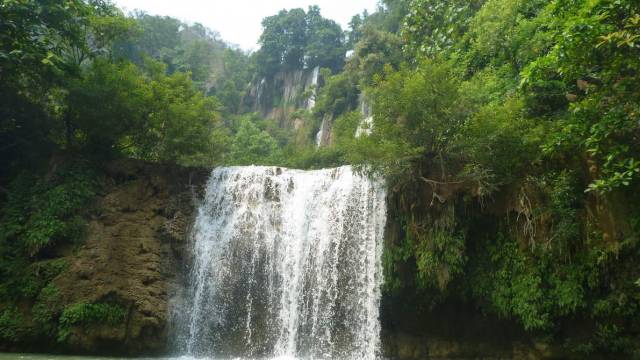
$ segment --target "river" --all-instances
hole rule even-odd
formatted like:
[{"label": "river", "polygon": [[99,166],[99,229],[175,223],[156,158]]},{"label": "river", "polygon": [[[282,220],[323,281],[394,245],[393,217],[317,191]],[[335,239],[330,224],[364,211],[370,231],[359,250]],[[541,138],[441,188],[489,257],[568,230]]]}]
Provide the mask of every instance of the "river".
[{"label": "river", "polygon": [[[175,357],[153,358],[146,357],[134,358],[104,357],[82,356],[55,355],[39,354],[29,354],[7,353],[0,353],[0,360],[120,360],[118,359],[127,360],[214,360],[214,358],[209,358],[209,357],[198,358],[187,356]],[[296,360],[295,358],[289,357],[276,357],[271,360]],[[232,360],[245,360],[247,359],[235,358]],[[215,358],[215,360],[228,360],[226,359]]]}]

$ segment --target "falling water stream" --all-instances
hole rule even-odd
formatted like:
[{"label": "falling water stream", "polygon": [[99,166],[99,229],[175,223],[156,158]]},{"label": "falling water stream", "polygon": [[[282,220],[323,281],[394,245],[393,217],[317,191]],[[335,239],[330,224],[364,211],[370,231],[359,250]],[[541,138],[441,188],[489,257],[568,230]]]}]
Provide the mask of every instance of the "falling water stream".
[{"label": "falling water stream", "polygon": [[290,170],[272,167],[233,167],[215,169],[208,183],[205,198],[199,209],[193,231],[193,264],[189,277],[189,290],[182,308],[180,344],[183,352],[191,356],[225,358],[375,359],[379,357],[379,306],[382,277],[381,254],[386,215],[385,188],[382,182],[357,174],[349,167],[311,171]]}]

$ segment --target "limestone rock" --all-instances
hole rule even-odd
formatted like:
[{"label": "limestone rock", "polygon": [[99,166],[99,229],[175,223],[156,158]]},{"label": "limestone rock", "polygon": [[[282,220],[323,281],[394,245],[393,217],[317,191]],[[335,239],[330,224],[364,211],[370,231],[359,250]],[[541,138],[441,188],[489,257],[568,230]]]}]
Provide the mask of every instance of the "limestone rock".
[{"label": "limestone rock", "polygon": [[119,325],[104,324],[73,328],[64,345],[72,352],[103,354],[146,355],[166,353],[168,341],[168,300],[179,285],[180,263],[199,190],[208,177],[208,170],[157,165],[136,161],[127,160],[111,163],[106,166],[111,183],[96,202],[96,216],[90,220],[86,242],[76,254],[68,256],[69,270],[54,280],[65,306],[80,303],[107,303],[119,305],[127,310],[125,320]]}]

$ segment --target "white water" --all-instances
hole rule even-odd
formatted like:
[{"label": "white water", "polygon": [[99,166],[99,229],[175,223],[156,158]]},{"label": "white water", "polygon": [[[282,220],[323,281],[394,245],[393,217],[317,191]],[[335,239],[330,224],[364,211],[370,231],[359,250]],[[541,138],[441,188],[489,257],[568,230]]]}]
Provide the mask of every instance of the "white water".
[{"label": "white water", "polygon": [[306,85],[308,86],[306,87],[311,89],[312,93],[308,99],[307,102],[306,109],[310,111],[314,109],[316,102],[317,93],[317,89],[319,82],[319,70],[320,70],[319,66],[316,66],[313,70],[310,80],[310,84]]},{"label": "white water", "polygon": [[363,117],[358,126],[355,133],[355,138],[358,138],[364,135],[365,136],[371,135],[374,122],[373,114],[372,114],[370,105],[366,99],[365,100],[364,94],[361,94],[359,100],[360,107],[360,111]]},{"label": "white water", "polygon": [[316,135],[316,147],[318,148],[324,145],[328,145],[330,143],[331,129],[331,123],[333,119],[332,114],[325,114],[321,123],[321,126],[319,130]]},{"label": "white water", "polygon": [[194,265],[190,277],[191,287],[184,313],[183,328],[183,350],[190,356],[292,359],[296,358],[375,359],[379,357],[379,306],[382,277],[381,259],[383,235],[386,219],[385,189],[382,182],[358,175],[349,167],[312,171],[302,171],[268,167],[215,168],[208,183],[205,200],[199,209],[194,229]]}]

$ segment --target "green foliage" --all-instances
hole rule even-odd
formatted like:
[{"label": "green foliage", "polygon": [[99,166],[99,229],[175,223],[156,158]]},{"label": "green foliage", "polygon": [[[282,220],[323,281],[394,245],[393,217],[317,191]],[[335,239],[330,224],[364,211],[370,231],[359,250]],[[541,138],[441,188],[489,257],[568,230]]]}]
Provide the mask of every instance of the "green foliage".
[{"label": "green foliage", "polygon": [[[65,82],[77,76],[83,66],[95,57],[109,56],[109,42],[128,33],[129,23],[112,4],[101,1],[28,1],[3,1],[0,5],[0,78],[0,144],[0,165],[4,170],[1,176],[14,175],[23,163],[36,162],[51,152],[51,134],[57,128],[64,128],[64,120],[61,115],[64,105],[61,99]],[[87,39],[92,39],[91,45]]]},{"label": "green foliage", "polygon": [[324,86],[318,92],[316,104],[313,110],[317,117],[321,118],[327,114],[329,114],[337,117],[356,106],[358,99],[357,79],[347,73],[341,73],[336,75],[328,77]]},{"label": "green foliage", "polygon": [[449,146],[455,134],[456,130],[460,128],[468,110],[463,95],[459,91],[460,82],[453,74],[451,65],[443,62],[426,60],[416,70],[404,67],[397,71],[388,66],[383,77],[379,77],[375,85],[369,92],[373,107],[374,121],[372,135],[364,137],[354,144],[352,153],[347,154],[347,161],[356,164],[367,164],[391,177],[394,181],[404,179],[411,182],[412,178],[405,175],[414,174],[414,167],[426,155],[440,154]]},{"label": "green foliage", "polygon": [[503,317],[518,319],[527,330],[550,330],[557,321],[559,317],[574,313],[585,305],[585,292],[584,279],[588,274],[582,266],[569,266],[565,264],[558,264],[549,257],[540,253],[529,253],[515,242],[499,232],[496,240],[487,246],[489,253],[481,255],[481,259],[475,261],[473,265],[472,276],[469,282],[470,287],[476,297],[490,299],[489,306]]},{"label": "green foliage", "polygon": [[[533,334],[567,338],[566,347],[584,356],[629,357],[636,351],[640,314],[640,293],[638,263],[640,148],[640,3],[632,0],[442,0],[384,0],[375,13],[353,17],[347,43],[338,24],[322,17],[319,8],[285,10],[264,20],[260,50],[251,56],[222,42],[216,33],[200,25],[139,13],[128,19],[110,4],[99,1],[5,1],[0,6],[0,166],[9,170],[0,174],[0,299],[3,303],[34,302],[31,314],[41,336],[65,341],[76,327],[122,322],[126,313],[119,305],[79,303],[62,310],[52,279],[66,270],[66,262],[55,258],[57,246],[76,244],[83,234],[82,210],[94,192],[91,175],[75,170],[39,178],[28,174],[26,163],[47,159],[54,150],[81,151],[93,156],[121,156],[186,164],[273,165],[314,168],[348,164],[387,176],[397,232],[384,251],[385,291],[419,292],[422,306],[454,298],[472,303],[484,312],[511,319]],[[248,82],[291,69],[310,69],[316,66],[325,67],[314,112],[297,111],[295,130],[246,113],[245,94]],[[0,315],[0,340],[18,342],[29,332],[17,307],[7,306]],[[358,108],[363,101],[373,106],[371,133],[355,137],[363,117]],[[331,128],[330,145],[317,149],[313,139],[322,121]],[[578,321],[583,330],[576,336],[572,328]],[[345,62],[345,48],[354,50]]]},{"label": "green foliage", "polygon": [[580,186],[576,180],[579,177],[574,173],[565,170],[558,173],[550,173],[543,181],[543,185],[546,189],[549,206],[550,217],[552,221],[553,244],[554,248],[559,250],[559,256],[569,253],[572,246],[579,242],[582,235],[578,219],[580,215],[579,210],[585,206],[581,203]]},{"label": "green foliage", "polygon": [[[537,190],[544,194],[533,217],[537,219],[548,219],[537,224],[536,239],[533,243],[518,230],[506,222],[495,228],[488,226],[486,218],[480,222],[485,226],[475,227],[474,233],[482,232],[486,238],[474,244],[475,250],[467,269],[466,287],[483,307],[484,311],[497,313],[504,317],[518,320],[528,330],[544,334],[558,334],[569,319],[579,316],[591,319],[591,329],[581,336],[569,337],[566,346],[568,350],[587,354],[606,353],[630,354],[633,348],[633,332],[629,328],[630,324],[619,319],[635,319],[638,310],[637,297],[638,291],[633,282],[637,271],[632,269],[637,238],[621,241],[620,248],[601,242],[602,234],[593,230],[593,224],[584,219],[581,184],[576,183],[576,175],[565,170],[546,174],[543,178],[529,181],[534,182]],[[588,234],[583,234],[583,225],[592,228]]]},{"label": "green foliage", "polygon": [[[429,295],[430,300],[425,299],[425,303],[432,301],[436,302],[442,300],[441,294],[445,294],[451,289],[449,285],[459,276],[464,274],[465,266],[467,262],[465,233],[455,229],[454,209],[450,207],[439,215],[424,215],[418,220],[401,217],[399,222],[402,227],[402,237],[386,247],[383,257],[383,266],[385,274],[385,290],[394,293],[404,288],[410,287]],[[407,279],[407,275],[399,272],[400,268],[410,269],[414,275]]]},{"label": "green foliage", "polygon": [[76,243],[81,239],[83,223],[76,215],[88,202],[94,195],[94,176],[92,172],[81,166],[71,166],[58,171],[51,180],[37,180],[31,175],[26,173],[15,179],[11,188],[8,201],[0,219],[0,243],[4,247],[9,246],[18,247],[20,252],[32,256],[60,241],[65,241],[69,243]]},{"label": "green foliage", "polygon": [[272,75],[281,70],[292,69],[300,69],[303,65],[304,50],[306,43],[306,14],[304,10],[299,8],[288,11],[283,9],[276,15],[266,18],[261,22],[264,29],[260,39],[261,50],[255,54],[259,71],[263,76]]},{"label": "green foliage", "polygon": [[[132,19],[135,24],[136,33],[113,44],[116,59],[127,59],[139,66],[144,66],[146,56],[165,63],[169,75],[178,72],[190,73],[193,81],[197,88],[208,94],[217,95],[218,90],[226,88],[229,92],[229,83],[233,84],[233,90],[234,96],[240,96],[250,79],[248,62],[249,58],[245,53],[232,47],[221,40],[218,33],[209,29],[198,23],[194,24],[187,24],[170,17],[152,16],[143,12],[135,12]],[[241,86],[235,83],[239,80],[242,82]],[[238,104],[230,103],[230,107]]]},{"label": "green foliage", "polygon": [[31,310],[33,320],[36,325],[35,329],[38,334],[50,338],[55,338],[57,331],[57,325],[58,317],[61,311],[61,303],[59,291],[53,283],[50,283],[40,291],[35,304]]},{"label": "green foliage", "polygon": [[566,7],[558,5],[551,7],[556,32],[557,44],[548,54],[531,63],[524,72],[523,84],[526,92],[536,92],[532,84],[560,79],[572,93],[566,96],[573,101],[566,116],[561,118],[551,140],[545,149],[550,154],[556,156],[568,148],[588,154],[597,167],[595,178],[589,186],[589,191],[604,193],[632,184],[640,175],[640,165],[637,148],[631,145],[637,141],[639,92],[637,78],[640,68],[640,64],[635,59],[640,51],[634,39],[638,32],[637,20],[640,9],[634,1],[604,1],[597,4],[585,1],[577,1]]},{"label": "green foliage", "polygon": [[239,120],[238,130],[232,139],[228,163],[235,165],[267,164],[277,162],[280,156],[278,143],[273,139],[269,133],[264,130],[259,129],[250,117],[241,117]]},{"label": "green foliage", "polygon": [[467,29],[475,11],[483,4],[484,0],[469,1],[465,0],[450,0],[446,1],[434,0],[413,0],[402,27],[402,36],[406,45],[406,51],[413,56],[419,57],[423,55],[431,57],[448,50],[460,39]]},{"label": "green foliage", "polygon": [[64,342],[70,336],[73,328],[79,326],[85,326],[101,324],[105,324],[116,325],[121,323],[125,320],[127,313],[125,308],[119,305],[115,305],[102,303],[77,303],[64,309],[60,317],[59,321],[58,342]]},{"label": "green foliage", "polygon": [[[0,65],[3,69],[0,79],[0,139],[3,143],[1,161],[4,168],[16,171],[2,174],[15,176],[22,163],[46,158],[55,150],[81,151],[88,155],[109,156],[130,156],[155,161],[169,161],[187,164],[210,164],[220,160],[222,151],[218,146],[225,143],[219,116],[220,111],[240,112],[243,92],[249,79],[248,55],[232,49],[219,39],[218,35],[199,24],[187,25],[171,18],[155,17],[139,13],[132,18],[126,17],[110,2],[96,1],[69,1],[63,2],[11,1],[2,4],[2,23],[8,26],[0,35]],[[214,97],[204,96],[204,92],[223,95],[223,105]],[[52,235],[44,229],[40,238]],[[152,61],[149,57],[160,60],[167,65]],[[237,71],[240,64],[244,71]]]},{"label": "green foliage", "polygon": [[22,316],[16,308],[6,308],[0,315],[0,341],[7,343],[15,343],[21,340],[23,335],[24,335],[23,320]]},{"label": "green foliage", "polygon": [[527,258],[521,253],[514,242],[498,239],[498,246],[490,247],[490,260],[498,270],[493,273],[494,279],[491,283],[492,288],[488,295],[492,303],[500,314],[507,317],[512,315],[518,318],[527,330],[535,330],[548,328],[552,323],[545,302],[548,297],[544,295],[542,275],[538,267],[527,262]]},{"label": "green foliage", "polygon": [[114,50],[116,57],[123,57],[142,65],[143,61],[143,55],[145,54],[154,58],[165,60],[171,62],[172,53],[178,46],[180,42],[180,28],[182,24],[179,20],[170,17],[152,16],[145,13],[137,12],[134,15],[136,32],[134,36],[118,41],[113,44]]},{"label": "green foliage", "polygon": [[32,335],[34,331],[54,332],[50,319],[53,315],[55,301],[50,300],[55,291],[51,281],[68,269],[68,262],[62,258],[53,258],[56,246],[78,246],[83,239],[86,222],[81,215],[95,194],[94,174],[83,164],[79,163],[61,164],[57,170],[44,177],[39,178],[25,172],[15,179],[9,190],[8,200],[0,213],[0,280],[0,302],[7,304],[27,304],[37,301],[32,313],[39,327],[21,330],[23,335]]},{"label": "green foliage", "polygon": [[225,113],[238,114],[244,110],[242,102],[248,84],[252,79],[255,65],[247,53],[221,41],[218,34],[197,24],[192,26],[181,24],[180,42],[167,54],[163,55],[162,59],[168,66],[169,72],[180,71],[190,71],[195,84],[209,96],[215,96],[223,103]]},{"label": "green foliage", "polygon": [[313,68],[317,66],[330,69],[336,71],[340,69],[344,62],[345,51],[343,30],[335,21],[321,17],[319,6],[312,6],[308,9],[306,17],[307,27],[306,33],[307,41],[305,49],[305,65],[309,68]]},{"label": "green foliage", "polygon": [[463,267],[466,261],[465,256],[465,240],[463,236],[441,229],[430,230],[423,234],[416,247],[415,251],[417,270],[417,277],[422,287],[430,287],[434,282],[440,290],[444,290],[452,279],[463,272]]},{"label": "green foliage", "polygon": [[345,67],[345,72],[351,76],[357,78],[361,84],[372,85],[374,81],[375,75],[384,73],[384,66],[390,66],[397,70],[402,61],[402,44],[399,36],[378,30],[368,26],[362,32],[360,41],[355,44],[353,56],[349,58]]},{"label": "green foliage", "polygon": [[[414,233],[407,231],[407,223],[406,219],[402,219],[401,223],[405,231],[404,236],[401,240],[385,246],[382,260],[384,273],[384,290],[388,293],[397,293],[403,288],[411,286],[411,280],[415,280],[416,276],[410,276],[408,282],[400,273],[402,265],[409,263],[412,259],[415,263],[414,255],[416,246]],[[398,222],[400,219],[396,219]]]},{"label": "green foliage", "polygon": [[319,149],[314,146],[310,146],[302,148],[287,148],[283,149],[283,161],[277,163],[290,168],[313,169],[319,169],[335,167],[344,165],[343,152],[339,149],[331,147],[319,148]]},{"label": "green foliage", "polygon": [[553,37],[547,29],[548,19],[544,9],[549,2],[545,0],[526,1],[516,0],[487,0],[484,4],[471,19],[468,24],[468,28],[459,46],[463,46],[465,51],[462,55],[472,68],[477,69],[488,65],[499,66],[510,64],[514,69],[519,70],[525,65],[548,50]]},{"label": "green foliage", "polygon": [[384,78],[378,82],[372,92],[372,100],[374,104],[374,134],[387,137],[392,134],[403,140],[409,148],[420,148],[425,152],[441,152],[451,140],[451,136],[461,124],[465,114],[464,99],[458,91],[459,85],[448,64],[430,61],[425,61],[416,70],[402,69],[398,73],[388,68]]},{"label": "green foliage", "polygon": [[[2,15],[3,30],[0,35],[0,64],[3,69],[17,71],[30,68],[27,74],[33,76],[60,75],[71,67],[81,65],[84,61],[101,53],[112,40],[127,34],[130,25],[115,6],[107,2],[71,0],[63,2],[46,0],[42,1],[26,0],[28,1],[6,1],[2,3]],[[85,40],[87,35],[93,36],[95,41],[90,47]]]},{"label": "green foliage", "polygon": [[362,118],[362,114],[358,111],[354,111],[343,114],[335,120],[332,131],[334,138],[334,143],[337,148],[342,149],[347,148],[346,151],[349,151],[348,148],[351,144],[354,140],[354,135],[363,119]]},{"label": "green foliage", "polygon": [[63,259],[59,259],[39,261],[31,264],[20,258],[3,258],[3,270],[7,275],[6,281],[1,284],[4,293],[0,294],[4,299],[11,300],[30,300],[35,299],[43,288],[53,279],[65,271],[67,267],[67,262]]},{"label": "green foliage", "polygon": [[282,10],[276,15],[265,18],[262,23],[264,29],[260,39],[261,48],[256,54],[257,71],[260,76],[269,77],[280,71],[303,69],[303,67],[312,68],[316,66],[330,68],[335,71],[341,68],[344,61],[345,49],[343,43],[343,32],[339,25],[333,21],[323,18],[320,13],[320,9],[316,6],[311,6],[307,12],[301,9]]},{"label": "green foliage", "polygon": [[524,105],[521,100],[514,98],[504,100],[504,102],[494,102],[482,107],[466,122],[457,136],[454,148],[462,154],[466,155],[471,163],[490,171],[501,184],[508,184],[519,178],[542,156],[540,153],[541,135],[534,122],[524,116]]},{"label": "green foliage", "polygon": [[375,13],[369,14],[365,12],[363,15],[364,27],[368,26],[390,33],[398,33],[402,25],[404,17],[408,14],[411,2],[411,0],[381,0]]},{"label": "green foliage", "polygon": [[[334,132],[343,138],[334,148],[346,162],[371,167],[387,175],[402,228],[384,253],[386,291],[429,290],[422,303],[427,306],[434,298],[463,297],[490,313],[518,321],[529,332],[545,336],[562,334],[578,319],[589,319],[585,335],[568,337],[567,348],[587,354],[617,354],[623,357],[634,353],[639,304],[636,270],[631,270],[637,258],[638,216],[634,200],[619,200],[637,192],[640,169],[638,139],[638,55],[638,2],[573,0],[543,1],[496,0],[471,2],[411,0],[401,33],[407,64],[387,66],[382,72],[374,60],[371,72],[365,69],[366,51],[356,55],[334,79],[363,86],[374,107],[373,134],[356,139],[347,137],[355,120],[336,119]],[[364,50],[367,21],[361,17],[353,21],[352,31]],[[370,38],[372,44],[393,44],[393,37],[383,33]],[[345,91],[337,91],[333,101],[343,99]],[[457,209],[453,219],[445,210],[453,206]],[[318,104],[332,104],[330,96]]]},{"label": "green foliage", "polygon": [[226,49],[222,56],[222,60],[223,70],[210,90],[210,94],[217,97],[222,103],[226,113],[237,114],[243,112],[243,99],[246,91],[247,85],[250,81],[254,70],[250,59],[244,52],[234,49]]},{"label": "green foliage", "polygon": [[210,158],[215,155],[216,145],[210,135],[213,129],[218,125],[220,103],[214,98],[205,96],[197,90],[187,74],[178,72],[167,76],[163,64],[152,61],[146,62],[147,72],[129,63],[115,64],[103,61],[96,61],[84,77],[72,85],[68,94],[69,120],[74,129],[72,137],[79,146],[88,147],[99,153],[115,151],[144,159],[190,163],[206,161],[198,159],[198,156],[205,155]]}]

